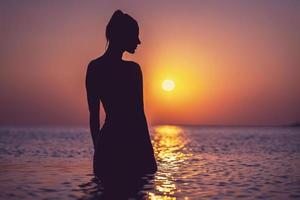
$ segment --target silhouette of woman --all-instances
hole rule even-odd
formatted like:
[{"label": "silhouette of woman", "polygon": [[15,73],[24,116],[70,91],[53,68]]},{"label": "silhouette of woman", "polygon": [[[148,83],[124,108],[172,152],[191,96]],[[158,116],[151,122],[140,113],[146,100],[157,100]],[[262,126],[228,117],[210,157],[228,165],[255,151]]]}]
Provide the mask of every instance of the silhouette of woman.
[{"label": "silhouette of woman", "polygon": [[[86,86],[90,117],[90,127],[95,151],[94,156],[94,173],[98,178],[125,177],[140,176],[150,173],[155,173],[157,168],[144,111],[143,98],[143,87],[142,72],[140,67],[136,62],[122,60],[122,54],[126,51],[133,54],[140,43],[139,36],[139,28],[135,19],[119,10],[115,11],[106,27],[106,36],[108,43],[108,47],[105,53],[100,57],[90,62],[88,66],[86,77]],[[99,111],[100,99],[102,103],[106,114],[105,122],[101,130],[99,124]]]}]

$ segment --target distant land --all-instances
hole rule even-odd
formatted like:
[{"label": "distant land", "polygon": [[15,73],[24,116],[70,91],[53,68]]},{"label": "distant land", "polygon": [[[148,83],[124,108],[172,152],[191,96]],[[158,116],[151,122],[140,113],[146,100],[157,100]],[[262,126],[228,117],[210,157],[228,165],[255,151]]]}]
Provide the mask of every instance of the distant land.
[{"label": "distant land", "polygon": [[256,124],[250,125],[245,125],[229,124],[231,125],[223,124],[184,124],[176,123],[178,124],[173,123],[159,124],[154,124],[151,126],[161,126],[165,125],[176,126],[195,127],[300,127],[300,122],[296,122],[298,121],[290,123],[284,124],[280,124],[276,125],[272,124],[273,125],[268,124],[264,124],[254,125]]},{"label": "distant land", "polygon": [[300,127],[300,122],[295,122],[290,124],[287,126],[296,127]]}]

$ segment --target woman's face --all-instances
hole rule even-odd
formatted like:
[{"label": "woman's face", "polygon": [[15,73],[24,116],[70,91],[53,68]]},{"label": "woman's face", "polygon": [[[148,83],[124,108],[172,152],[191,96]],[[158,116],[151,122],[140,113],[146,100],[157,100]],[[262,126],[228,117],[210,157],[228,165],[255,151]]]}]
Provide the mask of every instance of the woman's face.
[{"label": "woman's face", "polygon": [[141,42],[139,38],[139,30],[137,26],[136,28],[129,32],[124,42],[124,50],[132,54],[136,52],[135,51],[138,45],[142,43]]}]

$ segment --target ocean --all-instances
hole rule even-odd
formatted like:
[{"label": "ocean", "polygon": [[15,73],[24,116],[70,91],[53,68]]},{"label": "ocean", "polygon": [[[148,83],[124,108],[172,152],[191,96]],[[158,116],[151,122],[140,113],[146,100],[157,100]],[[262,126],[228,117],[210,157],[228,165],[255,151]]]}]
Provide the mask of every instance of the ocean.
[{"label": "ocean", "polygon": [[[211,199],[215,200],[254,199],[274,199],[279,200],[300,199],[300,127],[232,127],[210,126],[165,126],[151,127],[150,131],[155,154],[158,164],[158,172],[152,177],[148,178],[140,188],[131,194],[130,199],[174,200],[179,199]],[[105,192],[101,186],[101,182],[93,177],[92,170],[92,158],[93,152],[92,143],[88,128],[73,127],[0,127],[0,200],[13,200],[76,199],[81,200],[104,199]],[[116,187],[114,191],[118,192],[121,188]]]}]

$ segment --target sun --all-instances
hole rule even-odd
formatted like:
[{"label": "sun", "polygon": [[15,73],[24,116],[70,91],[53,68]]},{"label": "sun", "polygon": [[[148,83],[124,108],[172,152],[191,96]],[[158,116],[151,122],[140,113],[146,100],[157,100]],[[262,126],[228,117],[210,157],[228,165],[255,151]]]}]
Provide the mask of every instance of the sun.
[{"label": "sun", "polygon": [[166,91],[168,91],[169,92],[174,90],[175,88],[175,84],[173,80],[171,80],[167,79],[169,80],[164,80],[161,85],[163,90]]}]

